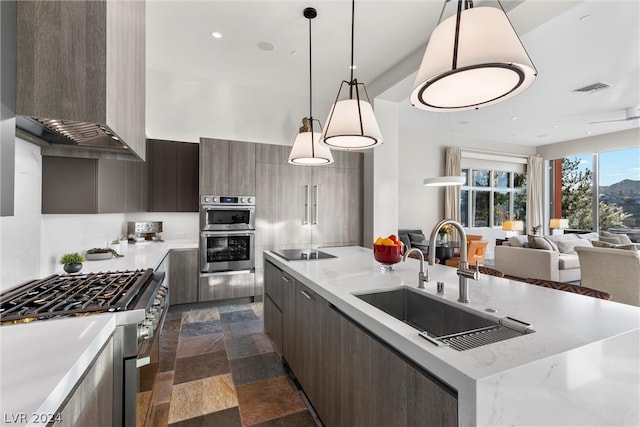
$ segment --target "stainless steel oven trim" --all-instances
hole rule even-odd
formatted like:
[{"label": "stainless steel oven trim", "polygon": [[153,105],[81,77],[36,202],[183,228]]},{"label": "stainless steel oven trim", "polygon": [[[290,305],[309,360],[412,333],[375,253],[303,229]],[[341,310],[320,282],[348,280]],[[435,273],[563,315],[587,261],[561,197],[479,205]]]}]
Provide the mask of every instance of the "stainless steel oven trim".
[{"label": "stainless steel oven trim", "polygon": [[[200,273],[211,273],[230,272],[251,270],[255,270],[255,231],[202,231],[200,234]],[[211,236],[218,236],[222,237],[227,236],[246,236],[250,237],[250,241],[251,251],[249,260],[225,262],[220,262],[220,267],[214,267],[207,262],[207,247],[206,238]]]},{"label": "stainless steel oven trim", "polygon": [[[200,231],[212,231],[255,230],[255,206],[219,205],[202,205],[200,208]],[[211,210],[222,210],[249,211],[249,224],[207,224],[207,212]]]}]

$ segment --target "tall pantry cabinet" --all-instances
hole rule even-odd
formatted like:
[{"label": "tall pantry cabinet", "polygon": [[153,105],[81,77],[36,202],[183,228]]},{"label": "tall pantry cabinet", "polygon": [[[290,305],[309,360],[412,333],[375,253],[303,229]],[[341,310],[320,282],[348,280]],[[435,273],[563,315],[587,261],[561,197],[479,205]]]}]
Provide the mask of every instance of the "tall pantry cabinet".
[{"label": "tall pantry cabinet", "polygon": [[256,254],[256,295],[262,294],[262,282],[263,260],[261,255],[264,250],[356,245],[362,245],[363,191],[363,154],[354,152],[333,151],[334,163],[330,165],[313,167],[292,165],[287,162],[291,147],[266,144],[256,144]]}]

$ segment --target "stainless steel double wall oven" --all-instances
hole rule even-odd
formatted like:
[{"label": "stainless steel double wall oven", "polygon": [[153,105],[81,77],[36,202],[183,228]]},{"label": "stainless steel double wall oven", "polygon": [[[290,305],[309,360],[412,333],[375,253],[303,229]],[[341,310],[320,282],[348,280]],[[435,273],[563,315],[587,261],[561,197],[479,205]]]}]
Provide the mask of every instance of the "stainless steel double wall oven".
[{"label": "stainless steel double wall oven", "polygon": [[200,248],[201,260],[200,265],[202,273],[210,273],[236,271],[255,271],[255,196],[226,196],[202,195],[200,199]]}]

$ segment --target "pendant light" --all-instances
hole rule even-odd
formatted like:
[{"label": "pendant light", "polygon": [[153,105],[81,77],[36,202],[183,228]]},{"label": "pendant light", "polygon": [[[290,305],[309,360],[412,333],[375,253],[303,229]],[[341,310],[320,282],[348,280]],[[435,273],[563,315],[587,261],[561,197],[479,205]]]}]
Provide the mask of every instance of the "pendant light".
[{"label": "pendant light", "polygon": [[[309,117],[304,117],[298,134],[296,137],[289,156],[288,162],[292,164],[313,166],[330,164],[334,162],[330,149],[320,143],[321,135],[321,128],[320,123],[317,119],[313,119],[312,110],[312,63],[311,40],[311,20],[317,16],[317,12],[315,8],[309,7],[304,9],[303,16],[308,19],[309,23]],[[316,127],[317,132],[314,132],[314,121],[317,122]]]},{"label": "pendant light", "polygon": [[427,178],[423,180],[423,185],[430,187],[455,186],[464,184],[466,180],[463,176],[441,176],[435,177]]},{"label": "pendant light", "polygon": [[[354,30],[355,0],[352,0],[351,54],[350,81],[342,81],[335,102],[330,111],[322,138],[323,143],[333,148],[341,150],[367,149],[382,144],[382,138],[364,83],[360,83],[353,77],[354,71]],[[349,88],[349,98],[339,101],[340,95],[345,83]]]},{"label": "pendant light", "polygon": [[437,26],[431,35],[410,98],[412,105],[421,109],[433,111],[461,111],[475,109],[504,101],[520,93],[529,87],[535,79],[537,71],[509,20],[499,0],[500,9],[493,7],[473,7],[473,0],[458,0],[457,13],[441,23],[445,7],[449,0],[445,0]]}]

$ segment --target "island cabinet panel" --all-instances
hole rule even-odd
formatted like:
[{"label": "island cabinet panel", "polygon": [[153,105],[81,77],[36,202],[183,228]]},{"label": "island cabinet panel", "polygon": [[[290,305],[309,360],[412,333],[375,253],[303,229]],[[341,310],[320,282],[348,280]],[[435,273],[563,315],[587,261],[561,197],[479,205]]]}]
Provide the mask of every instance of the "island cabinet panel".
[{"label": "island cabinet panel", "polygon": [[199,208],[198,183],[198,146],[192,143],[160,140],[147,140],[149,195],[149,211],[156,212],[197,212]]},{"label": "island cabinet panel", "polygon": [[73,426],[86,426],[107,427],[116,425],[113,412],[114,393],[113,338],[111,338],[103,348],[81,380],[75,387],[70,396],[63,405],[58,415],[53,418],[54,426],[64,425]]},{"label": "island cabinet panel", "polygon": [[264,330],[271,338],[274,344],[275,349],[279,355],[282,355],[282,336],[283,332],[282,327],[282,311],[277,307],[267,293],[263,298],[264,310]]},{"label": "island cabinet panel", "polygon": [[170,292],[170,304],[173,305],[199,302],[198,301],[199,273],[198,269],[199,263],[199,249],[183,249],[179,250],[175,249],[170,251],[170,271],[169,269],[171,287]]},{"label": "island cabinet panel", "polygon": [[322,377],[326,375],[327,366],[323,366],[321,334],[324,319],[322,307],[324,300],[307,287],[298,282],[296,286],[296,301],[295,332],[297,355],[297,366],[292,367],[299,382],[310,400],[322,404],[323,397],[322,382]]},{"label": "island cabinet panel", "polygon": [[252,196],[256,194],[256,144],[247,142],[200,138],[200,194],[219,195],[247,195]]},{"label": "island cabinet panel", "polygon": [[297,342],[297,324],[295,304],[296,304],[296,287],[297,281],[286,272],[282,272],[282,304],[283,324],[282,329],[283,351],[283,356],[289,366],[295,371],[301,362],[300,360]]},{"label": "island cabinet panel", "polygon": [[[324,424],[328,426],[369,426],[373,425],[402,426],[424,425],[457,426],[457,393],[371,334],[338,310],[311,289],[266,261],[265,330],[276,340],[280,339],[280,324],[282,336],[282,355]],[[268,292],[279,283],[282,287],[282,309],[276,306]],[[276,271],[282,274],[281,279],[276,278]]]}]

